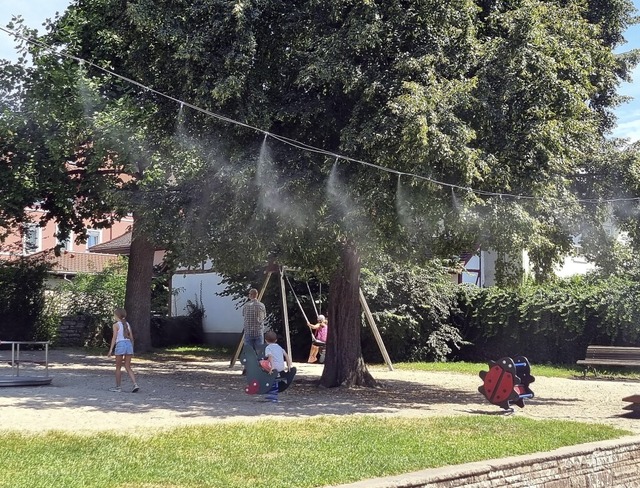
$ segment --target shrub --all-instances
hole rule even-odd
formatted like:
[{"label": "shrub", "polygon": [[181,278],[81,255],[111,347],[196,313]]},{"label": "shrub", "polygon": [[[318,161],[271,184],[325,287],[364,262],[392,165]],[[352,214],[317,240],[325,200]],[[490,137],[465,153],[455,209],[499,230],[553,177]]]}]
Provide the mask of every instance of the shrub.
[{"label": "shrub", "polygon": [[[377,273],[363,269],[363,290],[388,353],[393,360],[412,361],[424,360],[445,361],[454,349],[459,349],[464,342],[461,333],[451,320],[451,310],[457,305],[456,286],[452,283],[449,269],[439,262],[435,261],[423,268],[417,267],[410,268],[390,263]],[[366,340],[362,350],[368,360],[378,348],[367,326],[363,335]]]},{"label": "shrub", "polygon": [[103,346],[111,340],[111,327],[113,323],[113,312],[115,308],[123,306],[125,299],[127,264],[126,258],[122,258],[115,263],[110,265],[100,272],[95,274],[78,274],[72,282],[67,282],[61,286],[59,291],[65,302],[65,310],[67,315],[74,316],[84,316],[89,329],[89,334],[85,346]]},{"label": "shrub", "polygon": [[36,340],[50,340],[46,333],[49,328],[43,327],[45,300],[45,280],[50,266],[43,260],[37,260],[25,258],[19,258],[14,261],[0,261],[0,339],[7,340],[27,341]]},{"label": "shrub", "polygon": [[519,354],[527,356],[530,361],[540,363],[571,364],[583,357],[588,344],[615,345],[637,345],[640,341],[640,283],[631,277],[613,276],[604,279],[593,276],[578,276],[542,285],[528,284],[515,289],[459,287],[458,292],[459,312],[452,318],[473,346],[463,349],[461,357],[467,360],[484,360]]},{"label": "shrub", "polygon": [[202,319],[204,315],[204,311],[200,305],[189,301],[187,305],[188,312],[188,316],[171,317],[157,316],[151,317],[151,338],[152,346],[157,348],[180,345],[201,344],[204,342],[204,336]]}]

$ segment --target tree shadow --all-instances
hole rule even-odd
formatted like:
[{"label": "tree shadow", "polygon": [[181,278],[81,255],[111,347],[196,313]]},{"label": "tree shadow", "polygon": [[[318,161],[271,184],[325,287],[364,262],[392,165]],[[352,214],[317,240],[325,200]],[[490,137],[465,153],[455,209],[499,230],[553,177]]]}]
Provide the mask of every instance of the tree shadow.
[{"label": "tree shadow", "polygon": [[[322,366],[298,364],[298,375],[292,387],[280,395],[280,403],[266,403],[261,396],[245,394],[246,377],[241,376],[242,365],[230,368],[227,358],[163,358],[158,362],[151,356],[134,359],[133,365],[141,391],[130,394],[131,382],[123,371],[123,393],[115,393],[108,391],[114,384],[114,359],[103,356],[91,355],[79,350],[54,350],[50,356],[50,371],[53,381],[50,386],[28,387],[0,387],[0,407],[3,411],[4,425],[11,425],[11,429],[38,430],[107,430],[115,428],[121,420],[130,428],[152,428],[271,418],[309,418],[325,415],[373,414],[394,416],[477,415],[505,415],[504,409],[492,404],[478,391],[481,381],[477,377],[465,375],[393,371],[371,371],[380,384],[377,388],[354,387],[323,388],[318,386]],[[600,406],[597,395],[585,403],[592,388],[569,389],[564,397],[556,388],[549,390],[550,396],[537,396],[525,402],[524,416],[535,418],[557,418],[610,423],[635,431],[633,420],[624,421],[614,406]],[[0,351],[0,375],[6,374],[4,357]]]},{"label": "tree shadow", "polygon": [[321,367],[300,372],[292,387],[281,395],[279,404],[264,404],[259,396],[245,394],[246,378],[240,375],[240,364],[232,369],[226,361],[196,360],[183,361],[165,357],[159,362],[148,359],[134,359],[133,367],[141,388],[140,392],[133,394],[126,391],[131,384],[123,369],[123,392],[119,394],[107,391],[114,383],[114,360],[101,356],[92,356],[74,351],[53,351],[50,355],[50,374],[53,378],[52,385],[44,387],[3,387],[0,394],[14,407],[37,410],[78,409],[101,412],[125,412],[135,416],[144,416],[159,410],[170,411],[172,416],[187,419],[199,418],[228,420],[274,414],[300,418],[322,415],[345,415],[375,413],[392,414],[402,410],[428,411],[442,405],[450,405],[451,412],[465,412],[470,405],[492,408],[476,390],[467,391],[462,388],[449,388],[398,379],[380,381],[378,388],[353,387],[323,388],[317,386]]}]

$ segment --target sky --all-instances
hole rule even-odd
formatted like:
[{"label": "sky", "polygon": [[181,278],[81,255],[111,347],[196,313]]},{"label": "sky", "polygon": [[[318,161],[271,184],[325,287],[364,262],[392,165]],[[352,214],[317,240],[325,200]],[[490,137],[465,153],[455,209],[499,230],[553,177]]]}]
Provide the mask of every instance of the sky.
[{"label": "sky", "polygon": [[[25,19],[25,24],[31,28],[43,29],[42,25],[45,19],[55,17],[56,12],[62,13],[72,1],[69,0],[0,0],[0,26],[4,27],[10,22],[13,15],[20,15]],[[618,92],[622,95],[632,97],[632,100],[617,108],[616,113],[618,120],[618,124],[612,135],[616,137],[628,138],[632,142],[640,140],[640,66],[634,70],[633,78],[635,82],[622,84]],[[16,60],[16,56],[13,39],[7,34],[0,30],[0,58]],[[630,28],[625,34],[627,43],[619,48],[617,52],[621,52],[640,47],[640,25]],[[640,14],[640,0],[634,0],[634,3]]]}]

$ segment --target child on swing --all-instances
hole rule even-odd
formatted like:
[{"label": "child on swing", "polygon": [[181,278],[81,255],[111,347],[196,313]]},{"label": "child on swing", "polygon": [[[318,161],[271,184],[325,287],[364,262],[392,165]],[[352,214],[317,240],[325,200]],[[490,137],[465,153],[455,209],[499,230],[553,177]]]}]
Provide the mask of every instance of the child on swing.
[{"label": "child on swing", "polygon": [[[265,335],[265,340],[267,343],[264,354],[266,359],[269,361],[271,367],[271,371],[277,371],[279,375],[285,371],[285,361],[288,370],[292,370],[292,363],[290,357],[282,347],[277,344],[277,334],[270,330]],[[272,388],[266,395],[266,400],[276,403],[278,402],[278,385],[275,381]]]},{"label": "child on swing", "polygon": [[[313,324],[309,323],[307,324],[311,329],[315,331],[315,336],[316,342],[325,344],[327,339],[328,326],[328,322],[324,315],[318,315],[318,320],[317,324]],[[313,363],[317,362],[317,356],[320,351],[320,346],[312,343],[309,354],[308,363]]]}]

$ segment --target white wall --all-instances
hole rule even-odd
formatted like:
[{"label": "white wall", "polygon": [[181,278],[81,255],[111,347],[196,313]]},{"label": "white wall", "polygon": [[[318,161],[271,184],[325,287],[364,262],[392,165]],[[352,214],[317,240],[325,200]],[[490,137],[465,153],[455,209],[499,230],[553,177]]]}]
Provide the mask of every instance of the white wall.
[{"label": "white wall", "polygon": [[566,256],[564,260],[563,264],[556,269],[556,276],[563,278],[586,273],[597,268],[594,263],[590,262],[583,256]]},{"label": "white wall", "polygon": [[228,297],[217,296],[216,293],[224,290],[224,285],[220,285],[221,276],[212,272],[203,272],[182,274],[178,271],[172,278],[172,300],[171,314],[175,316],[186,315],[187,302],[200,303],[204,310],[203,326],[205,334],[234,333],[241,333],[243,329],[242,309],[236,309],[236,305],[241,305],[243,300],[235,301]]},{"label": "white wall", "polygon": [[474,271],[468,272],[465,271],[461,273],[461,279],[462,283],[476,284],[482,287],[492,286],[495,285],[495,263],[498,255],[494,252],[481,250],[479,254],[472,256],[466,265],[466,269]]}]

